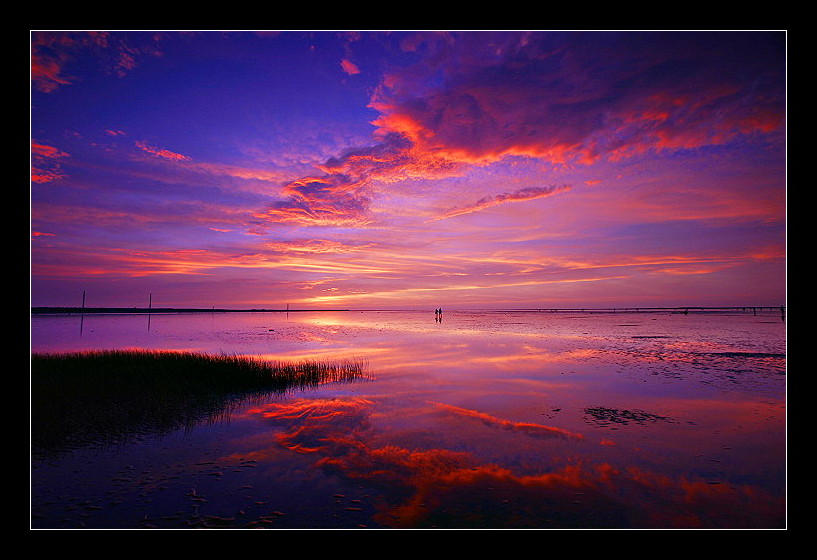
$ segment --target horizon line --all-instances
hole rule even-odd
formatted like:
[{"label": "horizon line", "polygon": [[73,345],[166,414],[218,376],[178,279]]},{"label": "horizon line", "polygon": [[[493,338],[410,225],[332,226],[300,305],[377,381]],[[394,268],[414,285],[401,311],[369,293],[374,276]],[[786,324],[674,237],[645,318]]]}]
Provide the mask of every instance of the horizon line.
[{"label": "horizon line", "polygon": [[[366,311],[407,311],[423,312],[426,308],[279,308],[238,308],[204,307],[118,307],[97,306],[93,307],[63,306],[30,306],[31,314],[38,314],[74,312],[86,313],[154,313],[191,312],[209,313],[248,312],[334,312]],[[675,311],[760,310],[784,310],[788,306],[784,305],[735,305],[713,306],[692,305],[670,306],[617,306],[595,307],[554,307],[550,306],[494,308],[476,307],[457,307],[448,311],[514,312],[578,312],[604,311],[608,312]]]}]

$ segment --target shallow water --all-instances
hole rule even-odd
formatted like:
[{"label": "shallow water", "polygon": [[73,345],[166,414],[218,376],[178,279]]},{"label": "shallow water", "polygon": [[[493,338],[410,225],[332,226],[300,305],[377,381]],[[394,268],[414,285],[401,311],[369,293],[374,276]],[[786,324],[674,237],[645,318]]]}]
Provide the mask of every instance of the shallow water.
[{"label": "shallow water", "polygon": [[83,447],[32,465],[32,528],[363,528],[777,528],[785,526],[785,323],[776,314],[447,312],[439,323],[432,312],[328,312],[134,315],[32,316],[33,352],[125,348],[171,349],[259,356],[278,360],[363,358],[369,363],[366,379],[273,396],[240,407],[227,418],[166,434],[139,434],[120,445]]}]

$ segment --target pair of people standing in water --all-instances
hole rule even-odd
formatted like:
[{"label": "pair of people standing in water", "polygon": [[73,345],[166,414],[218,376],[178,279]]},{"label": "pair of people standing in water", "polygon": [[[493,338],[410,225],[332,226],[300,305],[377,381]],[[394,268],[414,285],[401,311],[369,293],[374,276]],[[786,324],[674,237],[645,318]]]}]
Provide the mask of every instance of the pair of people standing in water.
[{"label": "pair of people standing in water", "polygon": [[442,309],[440,308],[436,309],[435,310],[435,321],[437,322],[441,322],[442,318]]}]

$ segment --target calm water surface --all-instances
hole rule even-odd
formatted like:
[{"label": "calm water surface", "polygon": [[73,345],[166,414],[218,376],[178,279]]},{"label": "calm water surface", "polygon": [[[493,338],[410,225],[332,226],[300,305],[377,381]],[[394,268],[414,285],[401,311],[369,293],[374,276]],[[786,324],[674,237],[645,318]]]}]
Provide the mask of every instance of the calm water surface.
[{"label": "calm water surface", "polygon": [[32,464],[32,528],[780,528],[785,526],[785,447],[786,327],[779,314],[446,312],[439,323],[432,312],[330,312],[137,315],[33,316],[31,325],[33,352],[136,348],[167,349],[259,356],[278,360],[363,358],[369,363],[366,379],[279,395],[247,403],[223,419],[162,435],[141,434],[116,447],[87,446]]}]

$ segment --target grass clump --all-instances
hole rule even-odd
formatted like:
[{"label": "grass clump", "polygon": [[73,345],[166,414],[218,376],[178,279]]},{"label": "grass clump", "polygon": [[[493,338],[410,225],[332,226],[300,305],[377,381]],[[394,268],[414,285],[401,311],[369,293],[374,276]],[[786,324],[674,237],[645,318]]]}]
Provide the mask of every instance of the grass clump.
[{"label": "grass clump", "polygon": [[31,430],[33,455],[37,457],[91,443],[105,444],[124,441],[135,436],[162,433],[225,417],[233,407],[251,395],[260,397],[316,386],[322,383],[354,380],[365,373],[365,363],[360,360],[279,362],[244,356],[144,350],[113,350],[51,354],[33,354],[31,360]]},{"label": "grass clump", "polygon": [[204,354],[187,352],[139,350],[112,350],[51,354],[32,354],[32,382],[35,386],[49,382],[61,384],[63,390],[80,385],[84,391],[91,389],[120,391],[126,388],[161,388],[167,390],[177,389],[197,392],[218,391],[276,390],[308,386],[325,382],[353,379],[363,373],[364,365],[361,361],[324,362],[320,361],[274,362],[246,356]]}]

